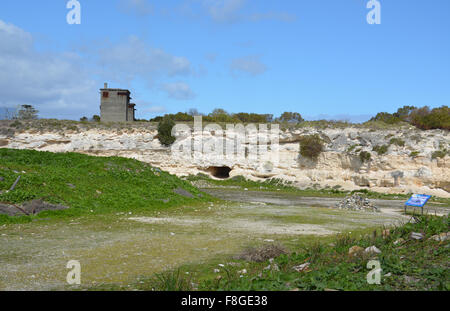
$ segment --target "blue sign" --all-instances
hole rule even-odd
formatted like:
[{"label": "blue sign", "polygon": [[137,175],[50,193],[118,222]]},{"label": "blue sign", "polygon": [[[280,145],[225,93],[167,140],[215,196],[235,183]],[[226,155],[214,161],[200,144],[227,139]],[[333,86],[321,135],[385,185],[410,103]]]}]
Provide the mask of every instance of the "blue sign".
[{"label": "blue sign", "polygon": [[419,207],[423,207],[431,197],[430,195],[417,194],[413,194],[409,200],[404,204],[408,206]]}]

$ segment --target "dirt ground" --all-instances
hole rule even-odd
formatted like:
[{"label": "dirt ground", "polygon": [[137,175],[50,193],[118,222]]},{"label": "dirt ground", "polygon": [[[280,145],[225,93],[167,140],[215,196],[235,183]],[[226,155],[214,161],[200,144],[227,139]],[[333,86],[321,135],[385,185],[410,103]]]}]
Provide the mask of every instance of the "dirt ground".
[{"label": "dirt ground", "polygon": [[[49,290],[66,288],[67,261],[78,260],[82,268],[81,284],[86,286],[107,283],[128,284],[139,277],[190,263],[199,263],[219,257],[230,258],[247,246],[268,242],[279,242],[289,245],[313,238],[319,238],[343,232],[351,232],[369,228],[400,224],[411,218],[401,215],[402,205],[400,201],[377,201],[383,212],[373,213],[329,209],[339,199],[321,198],[302,198],[284,194],[243,192],[239,195],[228,190],[221,190],[213,195],[236,201],[218,205],[212,204],[197,208],[185,207],[159,212],[150,212],[139,214],[121,213],[110,215],[82,217],[64,220],[52,219],[36,221],[28,224],[0,226],[0,290]],[[439,212],[446,211],[448,207],[439,207]]]}]

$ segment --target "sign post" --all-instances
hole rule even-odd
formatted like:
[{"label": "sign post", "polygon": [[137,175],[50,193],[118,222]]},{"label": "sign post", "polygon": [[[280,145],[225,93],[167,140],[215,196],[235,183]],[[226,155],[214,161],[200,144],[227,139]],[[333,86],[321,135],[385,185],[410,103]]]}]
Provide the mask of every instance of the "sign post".
[{"label": "sign post", "polygon": [[423,215],[423,208],[424,206],[431,197],[430,195],[418,194],[413,194],[409,200],[405,203],[405,215],[407,206],[418,207],[420,207]]}]

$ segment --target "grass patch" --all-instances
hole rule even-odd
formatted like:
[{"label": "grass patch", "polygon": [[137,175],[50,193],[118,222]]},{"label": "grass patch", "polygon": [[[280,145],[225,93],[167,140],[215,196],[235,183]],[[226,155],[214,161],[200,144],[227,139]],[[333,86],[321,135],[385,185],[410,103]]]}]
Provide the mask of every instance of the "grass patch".
[{"label": "grass patch", "polygon": [[[303,290],[322,291],[327,289],[364,291],[385,290],[392,291],[405,290],[410,291],[423,290],[446,291],[450,290],[450,267],[448,260],[450,254],[449,241],[438,242],[428,238],[434,235],[448,231],[450,224],[448,217],[420,216],[417,223],[411,223],[391,229],[389,235],[382,236],[381,232],[386,228],[380,228],[371,234],[358,232],[337,235],[331,238],[324,238],[294,246],[290,252],[280,252],[272,254],[264,260],[255,260],[242,257],[238,260],[224,258],[212,260],[206,263],[182,266],[151,277],[144,277],[126,286],[111,285],[107,288],[123,290],[189,290],[212,291],[274,291]],[[367,266],[369,260],[378,260],[382,269],[381,284],[367,284],[367,275],[370,270]],[[349,248],[356,245],[363,248],[374,246],[381,250],[381,254],[374,255],[362,254],[355,256],[348,256]],[[426,237],[422,240],[410,239],[411,232],[420,232]],[[93,287],[88,289],[101,289],[102,287]],[[395,243],[402,238],[403,242]],[[303,264],[305,269],[299,269]]]},{"label": "grass patch", "polygon": [[[96,157],[73,153],[59,153],[41,152],[29,150],[20,150],[0,149],[0,175],[2,179],[0,183],[0,202],[18,204],[35,199],[42,199],[50,203],[66,205],[72,208],[65,210],[43,212],[36,216],[19,217],[15,218],[0,215],[0,223],[16,223],[27,222],[34,218],[78,216],[85,214],[97,214],[121,211],[135,211],[152,210],[185,204],[206,201],[211,198],[202,193],[191,184],[150,165],[136,160],[116,157]],[[192,194],[195,198],[189,198],[176,194],[173,190],[181,188]],[[21,178],[16,188],[10,192],[6,192],[20,174]]]},{"label": "grass patch", "polygon": [[372,150],[376,152],[377,152],[378,155],[382,155],[387,153],[389,146],[385,145],[381,145],[377,146],[374,146]]}]

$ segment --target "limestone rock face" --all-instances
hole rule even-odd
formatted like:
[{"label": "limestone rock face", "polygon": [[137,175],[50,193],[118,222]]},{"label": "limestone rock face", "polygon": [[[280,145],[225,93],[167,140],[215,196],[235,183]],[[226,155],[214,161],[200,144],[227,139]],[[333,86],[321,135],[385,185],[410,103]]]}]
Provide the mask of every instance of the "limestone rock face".
[{"label": "limestone rock face", "polygon": [[[270,128],[248,136],[240,148],[235,146],[233,138],[242,136],[241,132],[236,131],[224,138],[221,130],[186,131],[182,134],[172,148],[162,146],[157,138],[157,132],[154,126],[122,131],[104,128],[93,128],[83,131],[69,131],[65,132],[29,130],[12,135],[0,130],[0,148],[29,149],[54,152],[76,152],[100,156],[118,156],[132,158],[149,163],[178,176],[201,173],[211,174],[211,167],[227,167],[231,168],[230,177],[241,175],[253,180],[263,180],[269,178],[277,178],[292,182],[300,188],[316,187],[321,188],[332,187],[348,190],[368,189],[385,193],[420,193],[443,197],[450,197],[450,156],[432,159],[432,154],[439,150],[450,150],[450,137],[448,131],[439,130],[421,131],[414,128],[403,128],[396,130],[378,130],[355,127],[335,129],[302,128],[281,131],[279,136],[272,133]],[[299,156],[301,136],[318,134],[324,142],[324,150],[316,160]],[[265,139],[272,142],[279,142],[278,148],[272,143],[262,151],[257,142]],[[230,157],[224,152],[215,152],[229,145],[234,147],[235,155]],[[372,154],[369,161],[361,162],[359,155],[363,150]],[[386,153],[380,155],[372,148],[384,145],[388,147]],[[392,137],[402,141],[400,145],[391,142]],[[202,140],[203,145],[195,145]],[[258,157],[254,159],[255,149]]]}]

